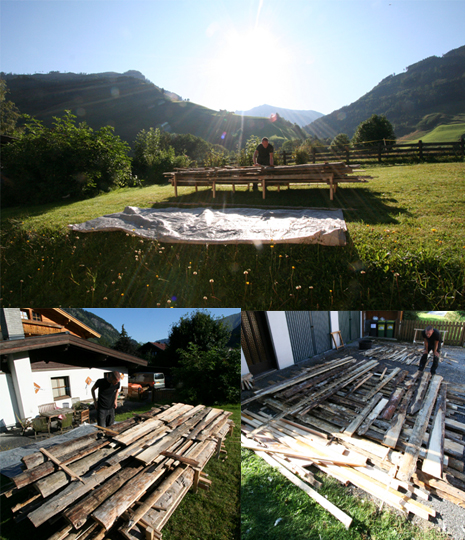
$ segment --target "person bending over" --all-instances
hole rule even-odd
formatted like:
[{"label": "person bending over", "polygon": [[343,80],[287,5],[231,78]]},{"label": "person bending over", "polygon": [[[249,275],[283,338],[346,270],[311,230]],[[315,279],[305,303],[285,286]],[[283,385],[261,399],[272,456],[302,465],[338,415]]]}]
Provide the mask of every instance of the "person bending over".
[{"label": "person bending over", "polygon": [[422,335],[424,339],[424,343],[425,347],[423,354],[420,360],[419,371],[423,371],[425,368],[429,351],[433,351],[433,363],[431,369],[431,375],[435,375],[438,366],[439,360],[439,355],[442,338],[438,330],[429,325],[423,330]]},{"label": "person bending over", "polygon": [[[99,426],[104,427],[110,427],[114,422],[115,414],[115,410],[117,407],[117,398],[120,387],[120,383],[121,375],[117,370],[109,373],[107,377],[103,378],[97,380],[91,390],[95,408],[97,409],[97,421]],[[97,400],[95,392],[98,388],[98,398]]]}]

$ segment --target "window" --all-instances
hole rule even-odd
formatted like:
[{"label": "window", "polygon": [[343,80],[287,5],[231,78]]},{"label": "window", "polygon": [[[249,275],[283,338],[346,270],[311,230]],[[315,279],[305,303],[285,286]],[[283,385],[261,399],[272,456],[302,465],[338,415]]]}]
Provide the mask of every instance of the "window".
[{"label": "window", "polygon": [[39,313],[32,311],[32,320],[37,321],[42,321],[42,317]]},{"label": "window", "polygon": [[51,379],[53,396],[54,400],[60,399],[66,397],[70,397],[70,392],[69,377],[56,377]]},{"label": "window", "polygon": [[21,318],[24,319],[29,319],[29,315],[27,311],[21,310]]}]

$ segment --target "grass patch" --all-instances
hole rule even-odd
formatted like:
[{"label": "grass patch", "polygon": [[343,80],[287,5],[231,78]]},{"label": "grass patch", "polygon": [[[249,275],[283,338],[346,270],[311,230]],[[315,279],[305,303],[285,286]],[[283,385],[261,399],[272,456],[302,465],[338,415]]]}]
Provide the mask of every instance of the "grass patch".
[{"label": "grass patch", "polygon": [[229,187],[217,192],[216,203],[259,206],[267,205],[342,208],[348,228],[347,246],[293,245],[256,246],[162,244],[119,232],[77,234],[69,231],[65,226],[118,211],[129,205],[144,207],[170,206],[173,202],[212,203],[211,190],[183,188],[177,202],[170,186],[124,189],[86,201],[4,210],[2,218],[2,300],[6,307],[32,303],[44,305],[100,307],[235,307],[246,309],[362,309],[379,307],[412,309],[459,308],[465,306],[465,244],[464,240],[465,172],[462,162],[376,167],[367,171],[375,178],[367,184],[342,185],[331,202],[328,188],[306,187],[269,191],[264,202],[261,194],[238,189],[234,195]]},{"label": "grass patch", "polygon": [[[200,490],[195,494],[189,491],[163,530],[163,538],[167,540],[197,540],[201,538],[205,540],[240,540],[240,449],[239,430],[237,426],[232,435],[225,438],[225,446],[228,452],[226,461],[223,453],[218,461],[214,456],[204,469],[212,483],[209,491]],[[50,526],[44,525],[36,529],[27,518],[17,525],[12,518],[11,508],[26,499],[25,490],[8,499],[2,497],[1,501],[0,540],[16,540],[20,538],[34,538],[34,540],[46,540],[58,529],[61,522]],[[240,404],[218,405],[218,407],[233,413],[231,417],[236,426],[240,425]],[[120,421],[132,416],[136,413],[146,412],[152,408],[151,403],[129,413],[116,415],[116,420]],[[0,474],[2,487],[11,481]],[[35,493],[31,489],[31,496]]]},{"label": "grass patch", "polygon": [[420,528],[394,512],[389,510],[380,511],[374,503],[350,494],[348,488],[323,474],[317,476],[323,485],[318,491],[330,501],[354,519],[348,530],[335,518],[303,492],[251,451],[242,449],[241,478],[241,539],[246,540],[281,540],[286,537],[295,540],[327,540],[331,539],[344,540],[444,540],[448,537],[430,527]]}]

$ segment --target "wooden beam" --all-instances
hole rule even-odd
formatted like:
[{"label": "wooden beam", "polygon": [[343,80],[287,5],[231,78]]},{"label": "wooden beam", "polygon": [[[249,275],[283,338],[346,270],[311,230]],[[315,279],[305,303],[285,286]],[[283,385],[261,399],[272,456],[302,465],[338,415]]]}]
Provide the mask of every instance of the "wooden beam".
[{"label": "wooden beam", "polygon": [[45,449],[40,447],[40,451],[67,474],[72,478],[72,479],[77,480],[85,484],[84,480],[78,475],[73,472],[70,468],[63,464],[56,458]]},{"label": "wooden beam", "polygon": [[371,400],[368,404],[357,416],[346,429],[343,430],[347,436],[352,436],[366,417],[378,403],[381,399],[383,397],[382,393],[377,393]]},{"label": "wooden beam", "polygon": [[413,430],[412,434],[409,439],[406,450],[398,471],[397,476],[400,480],[409,481],[415,470],[424,434],[425,434],[428,424],[442,380],[442,376],[434,375],[429,386],[425,401],[423,406],[419,412]]},{"label": "wooden beam", "polygon": [[444,452],[445,424],[447,384],[442,383],[440,390],[433,419],[433,425],[430,436],[426,458],[423,460],[422,469],[423,472],[442,480]]}]

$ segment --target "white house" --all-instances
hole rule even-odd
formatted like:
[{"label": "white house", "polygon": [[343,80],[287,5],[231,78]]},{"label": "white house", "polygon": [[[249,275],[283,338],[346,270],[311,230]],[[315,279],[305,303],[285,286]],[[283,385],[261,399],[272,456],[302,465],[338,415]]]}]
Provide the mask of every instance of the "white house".
[{"label": "white house", "polygon": [[4,308],[0,311],[2,336],[0,343],[0,427],[9,427],[16,424],[18,418],[31,418],[39,415],[39,406],[50,403],[56,403],[58,407],[91,399],[91,388],[97,379],[102,378],[106,372],[117,370],[123,374],[123,386],[129,369],[148,365],[145,360],[102,346],[88,339],[101,337],[98,333],[59,308],[36,309],[28,308]]}]

